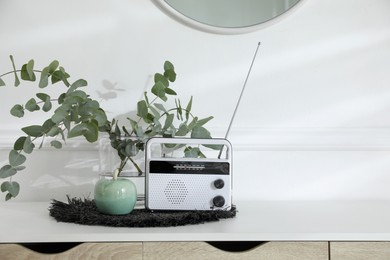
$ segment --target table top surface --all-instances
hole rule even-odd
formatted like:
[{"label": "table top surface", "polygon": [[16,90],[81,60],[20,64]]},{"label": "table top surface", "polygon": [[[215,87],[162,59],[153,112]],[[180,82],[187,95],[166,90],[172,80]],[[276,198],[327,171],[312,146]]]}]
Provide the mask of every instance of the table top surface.
[{"label": "table top surface", "polygon": [[234,219],[226,219],[216,222],[176,227],[160,228],[134,228],[91,226],[58,222],[49,215],[50,202],[5,202],[0,204],[0,243],[64,242],[97,242],[110,241],[114,242],[147,241],[390,241],[390,201],[252,201],[242,201],[234,203],[239,211]]}]

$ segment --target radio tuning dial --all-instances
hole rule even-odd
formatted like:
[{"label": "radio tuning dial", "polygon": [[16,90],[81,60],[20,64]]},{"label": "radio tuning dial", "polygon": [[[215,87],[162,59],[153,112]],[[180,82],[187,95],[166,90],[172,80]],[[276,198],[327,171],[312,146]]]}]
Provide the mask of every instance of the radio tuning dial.
[{"label": "radio tuning dial", "polygon": [[214,206],[219,207],[223,207],[225,204],[225,200],[223,196],[216,196],[215,198],[214,196],[213,202]]},{"label": "radio tuning dial", "polygon": [[225,183],[224,182],[222,179],[218,179],[214,181],[214,185],[217,189],[221,189],[223,188]]}]

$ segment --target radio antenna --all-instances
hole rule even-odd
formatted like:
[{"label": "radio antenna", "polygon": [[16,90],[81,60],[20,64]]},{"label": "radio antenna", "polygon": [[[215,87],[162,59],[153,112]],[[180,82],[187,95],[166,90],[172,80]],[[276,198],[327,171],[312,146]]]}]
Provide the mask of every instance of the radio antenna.
[{"label": "radio antenna", "polygon": [[258,44],[255,52],[249,69],[243,86],[238,100],[235,108],[231,119],[226,133],[225,135],[225,139],[227,138],[230,132],[231,127],[234,120],[240,103],[244,92],[245,90],[248,79],[251,73],[252,68],[258,52],[261,42],[258,42]]},{"label": "radio antenna", "polygon": [[[225,139],[227,139],[228,136],[234,120],[240,103],[244,92],[246,87],[247,82],[251,73],[252,68],[256,58],[261,42],[258,42],[258,44],[253,57],[251,64],[249,69],[244,83],[239,97],[235,108],[231,119],[226,133],[225,135]],[[219,153],[218,158],[220,158],[222,154],[223,149],[223,145]]]}]

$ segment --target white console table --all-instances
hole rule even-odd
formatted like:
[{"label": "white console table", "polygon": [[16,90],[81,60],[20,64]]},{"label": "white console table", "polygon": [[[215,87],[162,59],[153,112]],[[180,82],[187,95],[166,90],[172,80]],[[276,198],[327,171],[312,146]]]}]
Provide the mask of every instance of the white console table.
[{"label": "white console table", "polygon": [[178,227],[162,228],[122,228],[98,226],[88,226],[70,223],[62,223],[49,216],[49,210],[50,202],[5,202],[0,204],[0,243],[47,242],[87,242],[118,241],[390,241],[390,201],[368,201],[362,202],[352,201],[348,202],[316,201],[243,201],[236,203],[238,212],[236,217],[232,219],[227,219],[216,222]]},{"label": "white console table", "polygon": [[[390,201],[345,202],[315,201],[236,201],[238,212],[235,218],[205,224],[163,228],[122,228],[98,226],[89,226],[58,222],[48,215],[49,202],[8,202],[0,204],[0,258],[5,259],[35,259],[74,259],[83,258],[96,259],[100,257],[106,258],[131,259],[243,259],[330,259],[334,260],[341,259],[370,259],[371,255],[378,259],[390,259],[390,215]],[[226,252],[213,247],[202,241],[272,241],[248,251],[237,253]],[[60,254],[48,255],[34,252],[19,245],[25,243],[52,243],[55,242],[61,243],[72,242],[82,243],[76,247]]]}]

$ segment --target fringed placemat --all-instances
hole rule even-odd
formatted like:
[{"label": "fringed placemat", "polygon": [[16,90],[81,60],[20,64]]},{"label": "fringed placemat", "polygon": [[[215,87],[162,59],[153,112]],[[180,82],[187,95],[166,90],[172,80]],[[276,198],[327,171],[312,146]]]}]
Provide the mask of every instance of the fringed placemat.
[{"label": "fringed placemat", "polygon": [[228,211],[217,210],[213,211],[151,211],[144,209],[135,209],[130,213],[126,215],[108,215],[100,213],[97,209],[93,200],[88,199],[72,198],[68,198],[68,203],[55,200],[53,200],[49,208],[50,216],[54,217],[57,221],[62,222],[74,223],[86,225],[97,225],[117,227],[166,227],[190,225],[216,221],[223,219],[232,218],[236,216],[237,211],[235,205]]}]

